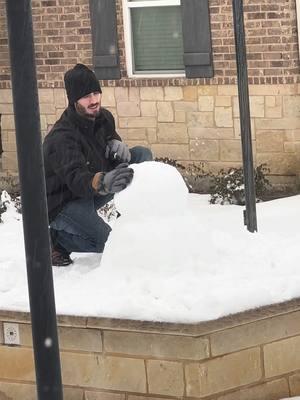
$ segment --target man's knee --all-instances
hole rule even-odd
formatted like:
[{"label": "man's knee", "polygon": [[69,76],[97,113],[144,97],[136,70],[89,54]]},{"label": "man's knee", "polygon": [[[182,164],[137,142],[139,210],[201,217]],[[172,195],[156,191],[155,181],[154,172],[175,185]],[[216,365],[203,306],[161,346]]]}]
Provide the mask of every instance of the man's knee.
[{"label": "man's knee", "polygon": [[130,149],[131,157],[131,163],[140,163],[146,161],[151,161],[153,160],[153,156],[151,150],[148,148],[141,146],[136,146]]}]

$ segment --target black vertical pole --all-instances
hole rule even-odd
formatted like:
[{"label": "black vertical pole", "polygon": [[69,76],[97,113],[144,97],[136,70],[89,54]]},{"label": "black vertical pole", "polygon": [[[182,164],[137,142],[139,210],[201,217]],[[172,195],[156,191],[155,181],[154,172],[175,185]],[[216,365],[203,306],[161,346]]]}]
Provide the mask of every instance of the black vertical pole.
[{"label": "black vertical pole", "polygon": [[256,204],[255,185],[252,148],[251,135],[251,128],[249,102],[248,81],[247,63],[245,39],[244,21],[243,14],[243,0],[233,0],[233,11],[235,38],[238,84],[239,99],[240,119],[242,145],[243,165],[244,174],[245,194],[246,209],[244,212],[244,220],[248,230],[251,232],[257,231]]},{"label": "black vertical pole", "polygon": [[33,37],[31,6],[31,0],[6,0],[6,4],[8,31],[11,65],[12,85],[20,182],[25,246],[32,329],[33,342],[38,400],[63,400],[62,392],[61,373],[58,342],[55,305],[52,270],[50,258],[50,246],[48,232],[48,223],[40,128],[40,122]]}]

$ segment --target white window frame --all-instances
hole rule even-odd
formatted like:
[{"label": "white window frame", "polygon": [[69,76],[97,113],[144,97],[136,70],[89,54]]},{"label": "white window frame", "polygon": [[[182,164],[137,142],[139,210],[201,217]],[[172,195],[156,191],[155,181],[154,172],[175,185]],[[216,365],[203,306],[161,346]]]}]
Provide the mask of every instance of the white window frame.
[{"label": "white window frame", "polygon": [[128,77],[133,78],[168,78],[185,77],[185,73],[179,73],[177,72],[173,73],[137,74],[133,74],[133,63],[132,40],[132,31],[130,13],[130,8],[145,7],[152,7],[181,6],[181,0],[166,0],[144,1],[134,1],[123,0],[123,10],[124,30],[125,48],[126,62]]}]

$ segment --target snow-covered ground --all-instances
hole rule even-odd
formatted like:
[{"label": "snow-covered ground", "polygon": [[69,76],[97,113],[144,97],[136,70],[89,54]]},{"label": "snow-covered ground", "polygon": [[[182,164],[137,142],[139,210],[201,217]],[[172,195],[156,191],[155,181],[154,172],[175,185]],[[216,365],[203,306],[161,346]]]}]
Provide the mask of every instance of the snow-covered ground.
[{"label": "snow-covered ground", "polygon": [[[293,197],[257,204],[258,233],[249,233],[243,223],[243,207],[233,206],[209,205],[209,195],[188,194],[185,184],[176,169],[168,165],[153,162],[133,166],[135,173],[132,185],[115,197],[115,204],[121,215],[113,224],[113,229],[102,257],[96,254],[72,254],[75,264],[64,268],[53,268],[57,311],[59,314],[80,315],[191,323],[218,318],[225,315],[268,304],[285,301],[300,296],[299,244],[300,240],[300,196]],[[2,215],[4,222],[0,227],[0,309],[27,311],[29,307],[21,216],[12,208]]]}]

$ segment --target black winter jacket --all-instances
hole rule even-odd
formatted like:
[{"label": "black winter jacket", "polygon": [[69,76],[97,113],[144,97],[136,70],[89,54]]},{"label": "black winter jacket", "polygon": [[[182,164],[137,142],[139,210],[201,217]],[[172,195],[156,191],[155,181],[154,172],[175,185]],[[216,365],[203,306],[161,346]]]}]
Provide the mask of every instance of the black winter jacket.
[{"label": "black winter jacket", "polygon": [[96,194],[91,184],[93,178],[96,172],[102,171],[107,172],[114,168],[113,162],[105,158],[105,153],[107,142],[112,139],[122,140],[115,130],[115,124],[113,115],[107,110],[102,108],[99,116],[95,121],[84,118],[77,114],[73,106],[69,106],[62,115],[45,138],[43,145],[45,173],[49,221],[50,223],[62,209],[65,204],[70,201],[81,198],[90,198]]}]

